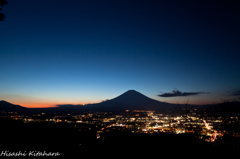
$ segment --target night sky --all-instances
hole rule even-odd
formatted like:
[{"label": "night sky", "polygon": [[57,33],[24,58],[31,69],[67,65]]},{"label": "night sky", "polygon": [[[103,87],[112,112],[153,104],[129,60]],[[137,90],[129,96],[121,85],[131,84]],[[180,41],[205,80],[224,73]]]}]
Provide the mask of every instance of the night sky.
[{"label": "night sky", "polygon": [[240,93],[240,2],[233,0],[218,1],[202,0],[175,0],[53,0],[7,0],[8,4],[2,7],[2,12],[6,17],[0,24],[0,99],[27,107],[49,107],[60,104],[79,104],[96,103],[113,98],[129,90],[135,90],[149,97],[164,102],[185,104],[189,98],[189,104],[204,104],[218,102],[227,99],[239,99]]}]

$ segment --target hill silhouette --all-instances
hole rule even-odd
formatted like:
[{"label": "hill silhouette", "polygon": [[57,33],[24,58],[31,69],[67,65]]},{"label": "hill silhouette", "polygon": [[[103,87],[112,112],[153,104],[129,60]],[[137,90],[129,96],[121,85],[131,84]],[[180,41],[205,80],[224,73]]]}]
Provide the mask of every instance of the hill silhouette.
[{"label": "hill silhouette", "polygon": [[8,111],[12,112],[23,111],[27,109],[28,108],[23,107],[19,105],[15,105],[3,100],[1,100],[0,103],[0,111],[6,111],[10,112]]}]

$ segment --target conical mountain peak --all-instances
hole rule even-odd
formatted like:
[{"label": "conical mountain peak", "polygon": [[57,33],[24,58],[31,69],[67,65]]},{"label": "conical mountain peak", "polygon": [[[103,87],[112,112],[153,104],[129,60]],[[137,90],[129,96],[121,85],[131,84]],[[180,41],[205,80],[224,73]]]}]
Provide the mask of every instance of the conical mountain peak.
[{"label": "conical mountain peak", "polygon": [[134,95],[139,94],[144,95],[142,94],[141,93],[136,91],[137,90],[129,90],[127,91],[121,95],[126,94],[136,94]]},{"label": "conical mountain peak", "polygon": [[110,100],[110,101],[115,102],[121,103],[125,103],[138,104],[144,102],[144,103],[147,102],[152,101],[154,100],[134,90],[129,90],[119,96]]},{"label": "conical mountain peak", "polygon": [[129,90],[124,93],[129,92],[135,92],[140,93],[135,90]]},{"label": "conical mountain peak", "polygon": [[129,90],[114,98],[98,104],[100,104],[101,105],[96,104],[92,106],[91,107],[92,110],[98,110],[96,109],[103,111],[116,111],[135,110],[158,110],[165,111],[166,107],[169,107],[170,104],[164,103],[150,98],[139,92],[135,90]]}]

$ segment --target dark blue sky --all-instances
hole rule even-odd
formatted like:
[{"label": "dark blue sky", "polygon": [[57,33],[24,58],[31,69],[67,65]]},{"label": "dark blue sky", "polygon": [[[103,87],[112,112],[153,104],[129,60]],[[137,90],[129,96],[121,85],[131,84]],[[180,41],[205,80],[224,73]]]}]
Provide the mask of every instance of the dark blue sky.
[{"label": "dark blue sky", "polygon": [[[175,103],[185,103],[189,98],[189,103],[198,104],[217,102],[226,99],[236,99],[240,97],[236,94],[240,89],[240,61],[240,30],[240,6],[238,1],[183,1],[124,0],[31,0],[8,0],[8,5],[3,6],[2,11],[6,17],[4,22],[0,22],[0,70],[1,74],[0,83],[0,99],[30,107],[50,106],[67,103],[71,104],[94,103],[113,98],[130,89],[134,89],[150,97],[161,101]],[[175,89],[180,91],[173,91]]]}]

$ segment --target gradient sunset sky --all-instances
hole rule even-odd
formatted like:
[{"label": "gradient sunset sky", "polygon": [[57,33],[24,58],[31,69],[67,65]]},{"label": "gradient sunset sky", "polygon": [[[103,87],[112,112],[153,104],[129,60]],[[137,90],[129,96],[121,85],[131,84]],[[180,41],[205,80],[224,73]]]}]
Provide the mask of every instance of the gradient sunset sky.
[{"label": "gradient sunset sky", "polygon": [[96,103],[113,98],[129,90],[135,90],[149,97],[163,102],[176,103],[186,103],[189,98],[189,104],[204,104],[216,102],[220,102],[225,99],[234,99],[239,100],[240,96],[240,7],[239,1],[218,1],[204,0],[198,1],[184,0],[49,0],[7,0],[8,4],[1,8],[6,17],[0,24],[0,99],[27,107],[50,107],[60,104],[79,104]]}]

